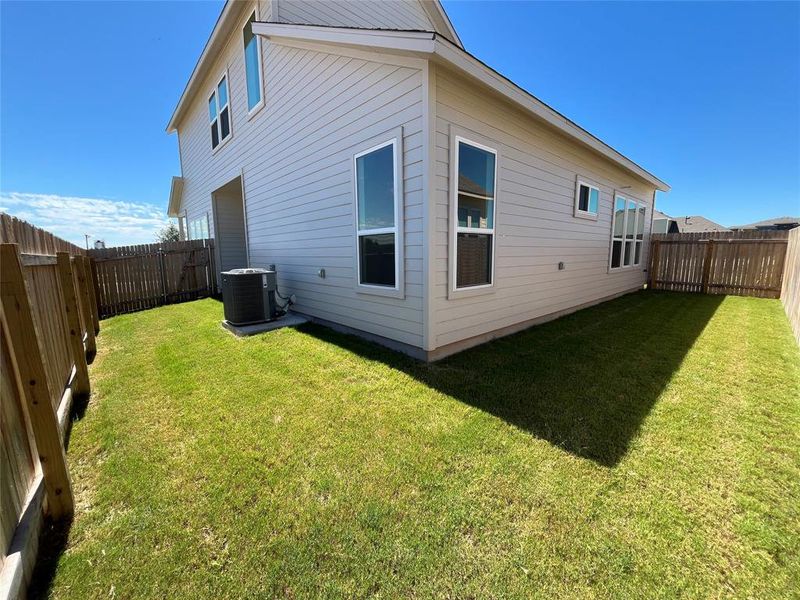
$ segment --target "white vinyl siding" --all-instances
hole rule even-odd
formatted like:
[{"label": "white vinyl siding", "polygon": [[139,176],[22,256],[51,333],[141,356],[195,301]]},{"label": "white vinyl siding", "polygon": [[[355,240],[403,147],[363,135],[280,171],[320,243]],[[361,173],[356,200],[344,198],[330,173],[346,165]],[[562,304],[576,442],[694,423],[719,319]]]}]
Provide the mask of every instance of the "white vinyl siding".
[{"label": "white vinyl siding", "polygon": [[278,0],[279,21],[304,24],[370,28],[379,28],[434,31],[433,25],[418,0]]},{"label": "white vinyl siding", "polygon": [[[422,71],[416,67],[389,64],[345,56],[267,43],[262,44],[265,89],[271,90],[264,107],[247,121],[246,87],[240,27],[213,68],[219,69],[226,65],[230,74],[230,101],[237,134],[214,154],[208,151],[207,110],[203,96],[195,99],[179,132],[185,206],[189,211],[210,210],[211,192],[243,173],[246,200],[250,266],[261,267],[276,263],[281,292],[297,294],[297,311],[414,346],[422,347],[422,220],[423,212],[422,173]],[[355,153],[390,137],[402,127],[402,157],[403,261],[404,293],[402,298],[358,293],[356,283],[354,215],[352,159]],[[268,4],[260,7],[260,15],[268,14]],[[317,276],[320,269],[325,269],[325,278]]]},{"label": "white vinyl siding", "polygon": [[[502,104],[486,90],[475,88],[465,79],[437,65],[435,79],[434,213],[432,262],[433,276],[431,327],[432,346],[439,347],[547,315],[563,311],[641,286],[646,278],[641,268],[608,272],[613,190],[629,187],[631,195],[644,199],[652,199],[654,189],[611,163],[507,104]],[[462,136],[488,140],[499,150],[497,189],[495,264],[493,293],[467,297],[451,297],[449,252],[452,246],[450,225],[451,146],[454,128]],[[600,189],[597,220],[574,218],[576,176],[587,176]],[[645,219],[641,263],[645,265],[649,223]],[[564,270],[558,270],[558,262],[564,262]]]}]

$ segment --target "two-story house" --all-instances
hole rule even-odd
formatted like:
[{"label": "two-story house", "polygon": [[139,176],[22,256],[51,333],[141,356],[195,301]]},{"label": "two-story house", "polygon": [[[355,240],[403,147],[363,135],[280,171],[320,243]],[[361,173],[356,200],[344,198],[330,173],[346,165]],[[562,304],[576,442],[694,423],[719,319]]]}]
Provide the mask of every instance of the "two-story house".
[{"label": "two-story house", "polygon": [[360,334],[428,361],[642,287],[656,190],[668,191],[668,185],[466,52],[438,0],[263,0],[227,2],[170,120],[167,131],[178,133],[182,176],[174,178],[168,208],[187,237],[215,237],[219,269],[276,264],[280,290],[296,295],[295,310],[323,323]]}]

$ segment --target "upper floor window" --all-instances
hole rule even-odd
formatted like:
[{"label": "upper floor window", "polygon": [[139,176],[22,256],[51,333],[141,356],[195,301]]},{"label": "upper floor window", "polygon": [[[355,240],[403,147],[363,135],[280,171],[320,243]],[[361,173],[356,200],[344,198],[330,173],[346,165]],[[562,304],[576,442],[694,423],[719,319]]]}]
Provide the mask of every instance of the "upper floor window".
[{"label": "upper floor window", "polygon": [[646,209],[644,204],[616,194],[612,228],[612,241],[610,263],[610,268],[614,269],[634,266],[638,266],[641,262]]},{"label": "upper floor window", "polygon": [[456,137],[456,172],[458,181],[453,186],[456,190],[456,194],[455,285],[455,289],[491,285],[493,281],[493,266],[495,202],[496,154],[495,150]]},{"label": "upper floor window", "polygon": [[399,256],[398,247],[398,229],[397,150],[396,140],[392,140],[355,156],[356,206],[357,228],[358,276],[359,284],[363,286],[378,286],[397,289]]},{"label": "upper floor window", "polygon": [[231,127],[227,73],[221,79],[212,93],[209,99],[209,113],[211,128],[211,135],[212,149],[216,148],[230,137],[231,133]]},{"label": "upper floor window", "polygon": [[262,72],[260,44],[260,39],[252,32],[252,25],[256,20],[256,14],[254,11],[243,28],[244,57],[247,95],[248,111],[252,111],[262,103]]},{"label": "upper floor window", "polygon": [[597,218],[600,192],[598,187],[578,179],[576,187],[575,204],[575,216],[580,217]]}]

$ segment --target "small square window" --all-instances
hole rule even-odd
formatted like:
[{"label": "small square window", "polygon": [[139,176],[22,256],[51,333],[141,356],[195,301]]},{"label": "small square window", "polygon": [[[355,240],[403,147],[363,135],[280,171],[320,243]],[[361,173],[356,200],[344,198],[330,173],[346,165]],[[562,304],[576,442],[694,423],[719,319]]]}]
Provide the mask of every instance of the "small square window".
[{"label": "small square window", "polygon": [[579,180],[578,179],[576,189],[575,206],[574,210],[576,216],[596,218],[598,213],[599,199],[600,192],[598,187]]}]

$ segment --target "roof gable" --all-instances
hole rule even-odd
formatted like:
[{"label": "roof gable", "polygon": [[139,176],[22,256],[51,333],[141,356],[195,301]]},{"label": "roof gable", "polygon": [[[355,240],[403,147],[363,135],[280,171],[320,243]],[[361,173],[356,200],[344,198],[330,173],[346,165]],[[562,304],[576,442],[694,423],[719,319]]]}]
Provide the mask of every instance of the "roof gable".
[{"label": "roof gable", "polygon": [[[264,21],[335,27],[429,31],[437,33],[463,49],[462,44],[439,0],[272,0],[268,3],[269,11],[261,10],[258,19]],[[259,3],[240,0],[226,0],[220,15],[184,89],[167,126],[167,132],[176,131],[190,103],[208,73],[211,64],[224,47],[247,11],[252,11]]]},{"label": "roof gable", "polygon": [[431,32],[383,30],[258,22],[253,25],[254,33],[265,37],[276,43],[316,42],[333,46],[349,47],[381,52],[415,56],[440,63],[456,70],[460,75],[472,78],[490,90],[519,107],[531,117],[547,124],[563,134],[616,164],[661,191],[669,191],[670,186],[613,148],[464,50],[437,33]]}]

